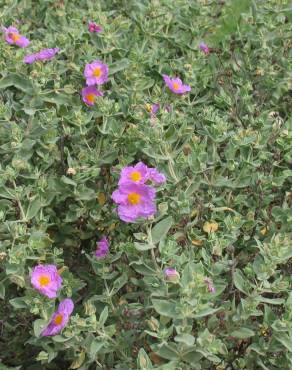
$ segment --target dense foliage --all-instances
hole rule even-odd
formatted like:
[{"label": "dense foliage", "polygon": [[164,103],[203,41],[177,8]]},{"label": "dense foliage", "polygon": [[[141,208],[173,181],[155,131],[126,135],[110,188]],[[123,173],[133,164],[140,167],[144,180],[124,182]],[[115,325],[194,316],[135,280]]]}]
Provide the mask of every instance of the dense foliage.
[{"label": "dense foliage", "polygon": [[[158,369],[162,370],[237,369],[287,370],[292,368],[291,219],[291,128],[289,92],[289,51],[291,56],[291,11],[285,1],[145,0],[1,0],[0,21],[2,26],[14,25],[32,41],[27,49],[0,42],[0,308],[0,369]],[[157,188],[157,215],[135,223],[125,223],[118,218],[111,196],[117,185],[122,168],[141,161],[167,176],[167,182]],[[92,108],[84,104],[80,96],[84,83],[83,68],[97,58],[109,65],[109,81],[102,88],[104,94]],[[48,299],[32,287],[30,280],[31,271],[39,263],[56,264],[63,279],[62,289],[56,299]],[[41,338],[41,332],[61,300],[71,297],[75,305],[70,321],[60,334]],[[173,94],[164,84],[162,74],[177,75],[191,86],[191,92],[181,96]],[[23,64],[24,56],[44,48],[61,48],[52,61]],[[96,243],[104,236],[108,238],[110,253],[103,259],[95,258]],[[174,282],[166,279],[164,268],[175,268],[179,276]],[[91,19],[102,26],[102,33],[90,33],[87,26]],[[213,49],[206,55],[197,47],[202,40]],[[149,106],[159,102],[160,108],[155,115],[149,113]],[[205,280],[213,281],[215,292]]]}]

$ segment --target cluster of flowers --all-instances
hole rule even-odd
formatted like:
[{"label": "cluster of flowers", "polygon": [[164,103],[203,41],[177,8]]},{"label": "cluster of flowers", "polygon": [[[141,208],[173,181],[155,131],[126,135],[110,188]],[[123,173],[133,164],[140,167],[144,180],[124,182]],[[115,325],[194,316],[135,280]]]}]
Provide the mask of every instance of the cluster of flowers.
[{"label": "cluster of flowers", "polygon": [[[31,283],[35,289],[36,289],[42,294],[46,296],[51,299],[57,297],[57,294],[61,287],[63,281],[55,265],[37,265],[33,270],[31,276]],[[50,320],[48,325],[41,331],[41,336],[51,336],[55,335],[61,331],[67,324],[73,311],[74,307],[74,303],[70,298],[66,298],[60,302],[59,306],[52,316]]]},{"label": "cluster of flowers", "polygon": [[87,105],[92,106],[94,105],[97,96],[103,96],[103,93],[97,89],[95,85],[100,86],[108,81],[108,74],[109,70],[108,66],[98,59],[92,62],[85,65],[84,75],[86,79],[86,85],[88,86],[82,89],[82,96],[83,100]]},{"label": "cluster of flowers", "polygon": [[149,181],[159,185],[165,183],[166,177],[155,168],[149,168],[144,163],[140,162],[133,166],[129,166],[122,169],[118,185],[118,189],[113,192],[112,197],[113,201],[118,205],[117,210],[120,219],[126,222],[134,222],[139,218],[146,218],[152,216],[156,213],[155,196],[155,190],[152,186],[147,184]]},{"label": "cluster of flowers", "polygon": [[[30,42],[27,38],[19,33],[18,29],[12,26],[11,26],[7,28],[3,27],[2,30],[4,33],[6,42],[13,45],[16,45],[22,48],[25,48],[29,46]],[[43,61],[52,59],[60,50],[59,48],[53,48],[51,49],[44,49],[36,53],[27,55],[24,58],[24,63],[28,64],[32,64],[36,61]]]},{"label": "cluster of flowers", "polygon": [[[63,280],[60,275],[55,265],[41,265],[41,264],[34,267],[31,274],[31,285],[42,294],[51,299],[56,298],[58,293],[61,288]],[[74,304],[71,298],[67,298],[61,301],[57,309],[53,314],[47,326],[41,331],[41,336],[53,336],[59,333],[68,323],[74,308]],[[109,245],[108,241],[105,237],[97,243],[97,248],[95,252],[96,259],[102,259],[109,253]]]},{"label": "cluster of flowers", "polygon": [[[108,66],[99,60],[96,60],[86,65],[84,72],[87,87],[83,88],[81,93],[84,103],[89,106],[93,106],[97,97],[103,96],[102,92],[95,87],[101,85],[107,82],[109,69]],[[7,43],[16,45],[23,48],[27,47],[31,42],[24,36],[20,34],[17,28],[11,26],[7,28],[3,27],[2,30],[5,34],[5,39]],[[47,48],[35,53],[24,56],[24,63],[31,64],[37,61],[43,61],[50,60],[61,50],[58,48]],[[163,78],[166,85],[174,94],[184,94],[191,91],[191,87],[183,83],[181,79],[178,77],[171,78],[170,76],[163,74]],[[94,33],[99,33],[102,31],[102,27],[91,21],[89,21],[88,28],[89,32]],[[205,43],[201,42],[199,45],[200,50],[205,54],[209,54],[211,50]],[[160,108],[159,104],[154,104],[149,108],[152,118]],[[169,112],[170,110],[168,105],[165,109]]]},{"label": "cluster of flowers", "polygon": [[[113,201],[118,205],[117,210],[120,219],[126,222],[134,222],[140,218],[148,218],[156,213],[155,197],[156,193],[155,188],[149,184],[153,183],[159,185],[165,183],[166,177],[155,168],[147,167],[144,163],[140,162],[133,166],[129,166],[122,169],[118,185],[118,189],[113,192],[112,197]],[[98,90],[96,86],[100,86],[108,81],[108,76],[109,70],[108,66],[98,59],[86,65],[84,72],[87,86],[82,89],[82,97],[84,102],[89,106],[93,106],[98,96],[103,96],[102,91]],[[33,270],[31,276],[31,283],[40,293],[51,299],[56,297],[62,285],[62,279],[55,265],[38,265]],[[74,304],[71,298],[67,298],[61,301],[57,309],[50,319],[49,323],[41,332],[41,336],[50,336],[55,335],[61,331],[68,323],[74,308]],[[16,27],[1,28],[5,34],[5,39],[7,43],[16,45],[22,48],[26,47],[31,43],[28,39],[19,33]],[[183,83],[179,77],[172,78],[167,75],[162,75],[166,85],[173,93],[181,95],[191,91],[191,87]],[[23,58],[26,64],[31,64],[37,61],[51,60],[60,50],[59,48],[53,48],[51,49],[44,49],[36,53],[27,55]],[[95,255],[97,259],[102,259],[109,253],[109,242],[104,236],[97,244]],[[168,267],[163,272],[167,281],[178,282],[180,277],[178,272],[173,268]],[[101,27],[93,22],[89,22],[88,29],[90,33],[98,33],[102,31]],[[160,108],[160,104],[154,104],[148,109],[153,117]],[[214,293],[215,289],[211,279],[207,278],[205,280],[209,292]],[[210,50],[206,44],[202,43],[198,46],[205,54],[209,54]],[[171,108],[168,104],[164,109],[169,112]]]}]

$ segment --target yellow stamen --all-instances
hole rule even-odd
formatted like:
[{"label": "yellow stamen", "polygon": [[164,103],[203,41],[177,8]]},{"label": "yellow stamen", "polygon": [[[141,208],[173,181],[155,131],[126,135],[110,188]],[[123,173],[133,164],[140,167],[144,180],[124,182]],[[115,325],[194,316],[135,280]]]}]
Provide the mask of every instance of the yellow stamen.
[{"label": "yellow stamen", "polygon": [[39,282],[41,286],[42,287],[47,286],[50,282],[51,281],[49,276],[45,275],[41,275],[39,278]]},{"label": "yellow stamen", "polygon": [[133,171],[130,175],[130,177],[132,181],[137,182],[142,179],[140,178],[142,177],[140,172],[136,171]]},{"label": "yellow stamen", "polygon": [[173,82],[173,88],[174,90],[178,90],[180,86],[179,85],[177,82]]},{"label": "yellow stamen", "polygon": [[95,95],[91,93],[86,95],[86,100],[91,103],[94,103],[95,99]]},{"label": "yellow stamen", "polygon": [[135,205],[139,204],[141,199],[141,195],[137,193],[133,192],[128,194],[128,200],[131,205]]},{"label": "yellow stamen", "polygon": [[94,69],[93,72],[93,76],[98,77],[100,77],[102,73],[100,67],[98,67]]},{"label": "yellow stamen", "polygon": [[56,325],[60,325],[62,323],[63,319],[63,315],[61,314],[57,314],[54,320],[54,322]]},{"label": "yellow stamen", "polygon": [[19,40],[21,36],[19,34],[15,33],[10,33],[8,34],[9,36],[13,41],[14,42],[18,41]]}]

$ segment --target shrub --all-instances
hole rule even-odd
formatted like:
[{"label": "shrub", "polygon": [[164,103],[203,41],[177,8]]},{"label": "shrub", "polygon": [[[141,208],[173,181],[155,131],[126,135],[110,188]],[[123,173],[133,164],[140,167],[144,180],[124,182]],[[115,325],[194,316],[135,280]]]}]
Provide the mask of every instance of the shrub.
[{"label": "shrub", "polygon": [[[291,139],[289,109],[289,9],[277,2],[232,1],[216,2],[176,0],[156,1],[4,1],[0,16],[3,27],[15,26],[32,42],[24,49],[1,41],[0,120],[0,299],[0,369],[157,369],[164,370],[217,369],[290,369],[292,365],[291,228]],[[118,189],[122,169],[140,162],[157,169],[167,179],[155,185],[145,185],[151,210],[147,213],[140,209],[134,222],[117,211],[111,195]],[[98,59],[108,66],[108,79],[94,81],[103,84],[80,93],[85,86],[84,66]],[[31,284],[32,271],[39,265],[54,265],[48,277],[55,282],[47,291],[48,276]],[[162,75],[178,76],[189,86],[182,95],[177,95],[175,86],[168,90]],[[144,195],[137,190],[133,205]],[[202,40],[211,50],[198,48]]]}]

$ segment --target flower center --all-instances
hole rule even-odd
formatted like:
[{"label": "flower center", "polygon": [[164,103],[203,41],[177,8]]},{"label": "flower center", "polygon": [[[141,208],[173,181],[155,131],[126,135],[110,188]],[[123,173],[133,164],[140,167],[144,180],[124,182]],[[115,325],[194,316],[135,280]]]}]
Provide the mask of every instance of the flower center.
[{"label": "flower center", "polygon": [[179,85],[177,82],[173,82],[173,86],[174,90],[178,90],[180,86]]},{"label": "flower center", "polygon": [[14,42],[18,41],[20,39],[20,35],[16,33],[10,33],[8,34],[9,36],[13,41]]},{"label": "flower center", "polygon": [[42,287],[43,287],[47,286],[50,282],[50,277],[46,275],[41,275],[39,278],[39,282],[41,286]]},{"label": "flower center", "polygon": [[63,319],[63,315],[61,314],[57,314],[54,320],[54,324],[59,325],[62,323]]},{"label": "flower center", "polygon": [[128,194],[128,200],[131,205],[136,205],[140,203],[141,195],[137,193],[133,192]]},{"label": "flower center", "polygon": [[93,72],[93,76],[98,77],[100,77],[102,73],[100,67],[98,67],[94,69]]},{"label": "flower center", "polygon": [[142,179],[140,178],[142,177],[140,172],[136,171],[133,171],[130,175],[130,177],[132,181],[137,182]]},{"label": "flower center", "polygon": [[91,103],[94,103],[95,97],[95,95],[91,93],[92,94],[87,94],[86,96],[86,100]]}]

